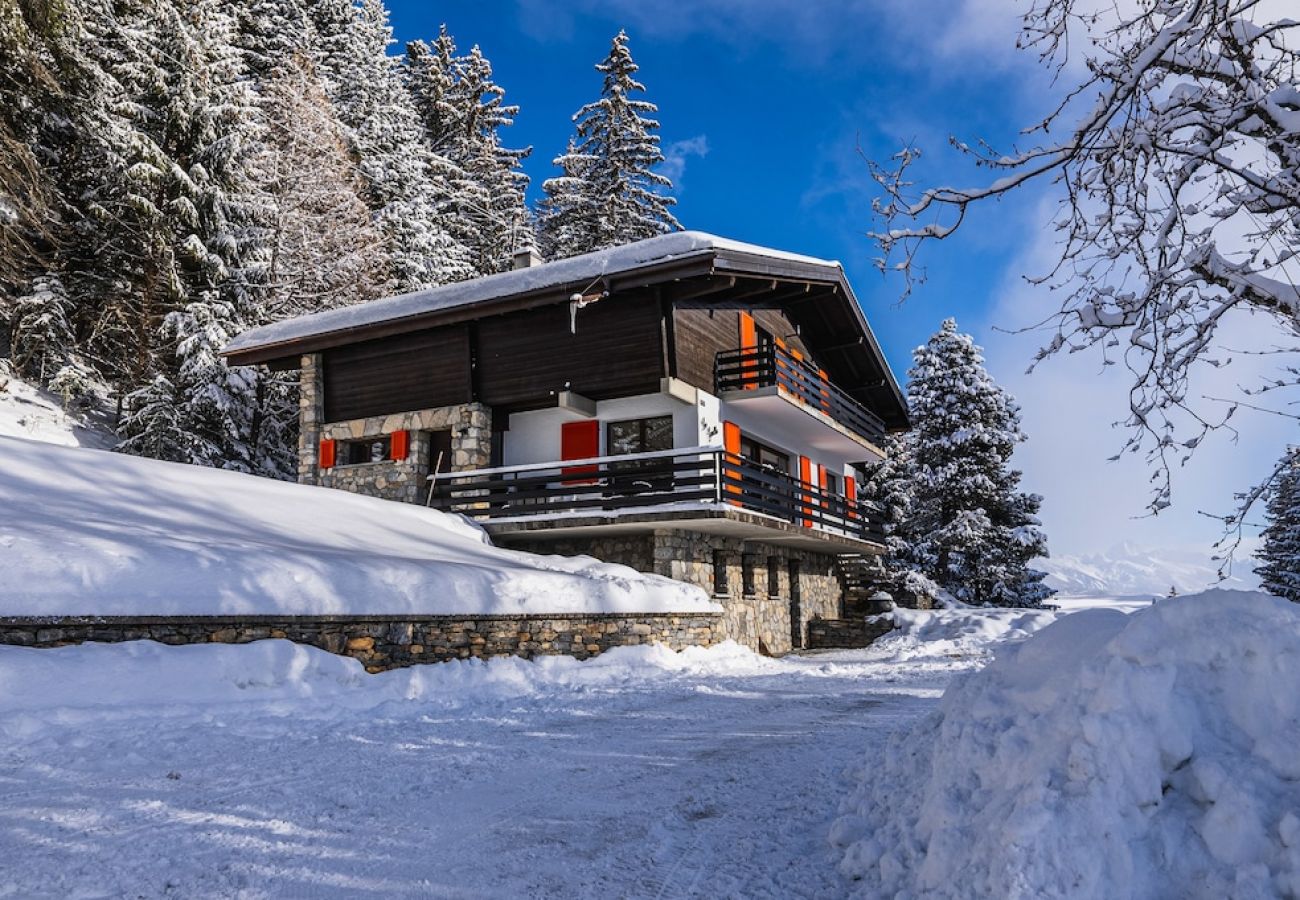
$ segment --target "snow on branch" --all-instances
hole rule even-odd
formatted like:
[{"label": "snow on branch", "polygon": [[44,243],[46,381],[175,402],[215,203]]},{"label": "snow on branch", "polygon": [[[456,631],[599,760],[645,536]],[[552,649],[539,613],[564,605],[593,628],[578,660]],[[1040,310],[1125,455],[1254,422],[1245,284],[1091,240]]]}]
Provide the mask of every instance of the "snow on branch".
[{"label": "snow on branch", "polygon": [[[1054,225],[1060,240],[1051,270],[1030,279],[1063,297],[1050,319],[1056,332],[1034,360],[1096,347],[1107,365],[1123,364],[1132,376],[1126,425],[1133,431],[1125,450],[1145,449],[1157,468],[1151,510],[1168,506],[1170,470],[1195,448],[1207,430],[1225,426],[1234,409],[1214,421],[1203,418],[1187,403],[1188,376],[1195,367],[1231,362],[1214,340],[1221,324],[1236,311],[1262,311],[1294,334],[1300,317],[1300,148],[1300,21],[1268,17],[1260,0],[1141,0],[1134,12],[1068,0],[1035,0],[1024,18],[1019,47],[1036,53],[1065,85],[1064,98],[1046,117],[1022,132],[1037,143],[1005,154],[952,139],[951,144],[997,178],[968,189],[943,186],[917,190],[910,173],[921,152],[913,146],[869,168],[881,194],[873,204],[878,269],[903,276],[905,296],[924,275],[917,263],[920,247],[958,232],[972,206],[1047,179],[1062,194]],[[1084,68],[1068,66],[1073,55]]]}]

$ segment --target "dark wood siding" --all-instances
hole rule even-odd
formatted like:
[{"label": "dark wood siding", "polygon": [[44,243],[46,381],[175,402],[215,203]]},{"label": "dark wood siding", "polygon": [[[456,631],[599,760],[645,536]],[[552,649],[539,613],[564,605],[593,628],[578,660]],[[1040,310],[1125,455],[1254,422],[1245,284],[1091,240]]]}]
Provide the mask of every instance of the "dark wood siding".
[{"label": "dark wood siding", "polygon": [[808,349],[800,336],[796,333],[796,329],[789,317],[783,310],[775,309],[754,310],[752,314],[758,326],[774,336],[784,340],[787,346],[809,357]]},{"label": "dark wood siding", "polygon": [[657,391],[664,372],[660,310],[657,301],[646,295],[623,296],[615,295],[577,311],[576,333],[570,332],[570,309],[567,303],[477,321],[477,382],[480,401],[494,407],[524,408],[552,402],[553,393],[568,389],[596,400]]},{"label": "dark wood siding", "polygon": [[324,352],[325,420],[331,422],[444,406],[468,401],[471,397],[468,327],[463,324],[335,348]]},{"label": "dark wood siding", "polygon": [[712,392],[714,388],[714,358],[718,351],[739,348],[739,313],[733,309],[690,309],[675,309],[674,328],[676,343],[677,377],[696,387]]}]

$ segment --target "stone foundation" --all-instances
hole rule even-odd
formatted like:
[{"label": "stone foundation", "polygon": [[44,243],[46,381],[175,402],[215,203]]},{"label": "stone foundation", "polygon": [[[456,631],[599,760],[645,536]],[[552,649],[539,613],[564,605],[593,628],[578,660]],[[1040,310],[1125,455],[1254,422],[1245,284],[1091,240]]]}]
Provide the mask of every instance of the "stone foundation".
[{"label": "stone foundation", "polygon": [[614,647],[655,643],[677,650],[690,646],[708,646],[721,640],[719,615],[704,613],[654,615],[635,614],[427,616],[51,617],[30,618],[0,617],[0,644],[34,647],[55,647],[86,642],[152,640],[167,644],[240,643],[277,638],[315,646],[330,652],[359,659],[371,673],[417,664],[499,656],[567,655],[584,660]]},{"label": "stone foundation", "polygon": [[[715,597],[725,608],[720,624],[721,638],[730,638],[761,653],[782,654],[806,646],[806,627],[813,618],[836,619],[842,615],[843,588],[835,566],[835,556],[716,535],[673,529],[658,529],[649,534],[610,535],[581,538],[547,539],[544,531],[499,536],[497,541],[510,547],[540,553],[583,554],[699,586]],[[797,562],[800,599],[797,634],[792,615],[790,565]],[[725,583],[725,590],[715,590],[715,580]],[[719,568],[715,579],[715,562]]]},{"label": "stone foundation", "polygon": [[894,630],[894,623],[886,616],[868,618],[842,619],[817,619],[808,623],[808,649],[853,649],[867,647],[877,639]]}]

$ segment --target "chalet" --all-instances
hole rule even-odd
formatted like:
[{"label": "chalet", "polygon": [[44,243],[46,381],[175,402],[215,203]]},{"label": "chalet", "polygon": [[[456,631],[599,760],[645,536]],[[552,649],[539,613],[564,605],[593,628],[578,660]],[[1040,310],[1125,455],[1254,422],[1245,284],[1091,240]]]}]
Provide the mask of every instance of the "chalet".
[{"label": "chalet", "polygon": [[300,480],[461,513],[480,522],[498,544],[542,553],[585,554],[704,586],[724,604],[724,632],[742,643],[776,652],[802,647],[809,619],[840,617],[846,576],[843,561],[881,552],[881,534],[875,512],[855,498],[863,466],[881,458],[883,435],[908,426],[904,399],[839,264],[686,231],[547,264],[521,253],[514,271],[275,323],[240,335],[224,351],[230,362],[301,370]]}]

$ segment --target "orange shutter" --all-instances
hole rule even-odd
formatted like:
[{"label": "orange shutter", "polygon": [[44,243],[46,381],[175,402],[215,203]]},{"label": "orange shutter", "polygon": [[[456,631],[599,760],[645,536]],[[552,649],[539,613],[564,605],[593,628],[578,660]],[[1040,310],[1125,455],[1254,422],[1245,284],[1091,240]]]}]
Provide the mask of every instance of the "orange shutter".
[{"label": "orange shutter", "polygon": [[[599,456],[599,420],[584,420],[561,424],[561,460],[593,458]],[[598,464],[562,468],[562,472],[566,475],[597,472]],[[595,478],[585,480],[566,480],[564,484],[594,484]]]},{"label": "orange shutter", "polygon": [[829,388],[829,379],[824,369],[818,369],[819,383],[818,387],[823,411],[829,414],[831,411],[831,396]]},{"label": "orange shutter", "polygon": [[[741,473],[735,466],[740,460],[741,431],[738,425],[729,421],[723,421],[723,429],[724,447],[725,451],[723,473],[724,479],[740,479]],[[741,488],[739,484],[726,484],[725,489],[726,493],[733,494],[741,494]],[[731,500],[732,505],[740,505],[740,500]]]},{"label": "orange shutter", "polygon": [[844,479],[845,505],[848,517],[852,518],[856,517],[856,482],[853,476],[846,475]]},{"label": "orange shutter", "polygon": [[753,389],[757,387],[756,375],[757,371],[757,330],[755,322],[750,312],[740,311],[739,316],[739,326],[742,354],[745,361],[742,365],[742,382],[744,389]]},{"label": "orange shutter", "polygon": [[403,430],[392,432],[390,439],[390,458],[393,460],[405,460],[409,452],[409,431]]},{"label": "orange shutter", "polygon": [[[800,480],[804,488],[804,501],[803,508],[806,514],[811,512],[810,498],[807,492],[807,488],[811,487],[812,465],[808,457],[804,456],[799,456],[799,474]],[[811,518],[804,518],[802,524],[806,527],[812,527],[813,522]]]},{"label": "orange shutter", "polygon": [[334,467],[336,463],[336,444],[335,440],[326,438],[321,440],[319,444],[319,467],[322,469],[329,469]]}]

